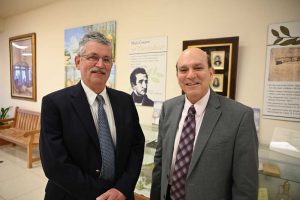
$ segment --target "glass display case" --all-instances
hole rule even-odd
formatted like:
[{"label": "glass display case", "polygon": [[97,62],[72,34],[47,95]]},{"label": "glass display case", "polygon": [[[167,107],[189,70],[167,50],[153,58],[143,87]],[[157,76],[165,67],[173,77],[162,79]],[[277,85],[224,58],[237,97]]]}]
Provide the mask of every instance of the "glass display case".
[{"label": "glass display case", "polygon": [[[259,148],[259,161],[261,166],[265,166],[259,170],[259,183],[260,191],[259,200],[288,200],[286,199],[300,200],[300,159],[293,157],[277,152],[270,150],[268,146],[262,146],[262,144]],[[150,198],[151,180],[152,170],[154,165],[153,162],[155,151],[158,132],[157,126],[145,125],[141,125],[145,136],[145,152],[144,157],[143,164],[140,176],[135,189],[136,196],[136,200],[146,200]],[[270,167],[271,171],[266,167]],[[262,169],[265,167],[267,169]]]},{"label": "glass display case", "polygon": [[142,168],[139,179],[136,186],[135,191],[136,195],[136,199],[146,199],[150,197],[151,181],[152,172],[154,164],[154,156],[156,148],[156,145],[158,133],[158,129],[156,125],[141,125],[145,136],[145,150],[143,163]]},{"label": "glass display case", "polygon": [[[267,166],[271,166],[271,170],[266,170],[262,168],[259,172],[259,186],[261,191],[264,191],[265,194],[258,200],[266,200],[264,199],[273,200],[284,200],[291,199],[296,200],[300,199],[300,159],[293,157],[277,152],[271,150],[266,146],[260,146],[259,151],[259,157],[260,165]],[[264,198],[267,196],[269,198]]]}]

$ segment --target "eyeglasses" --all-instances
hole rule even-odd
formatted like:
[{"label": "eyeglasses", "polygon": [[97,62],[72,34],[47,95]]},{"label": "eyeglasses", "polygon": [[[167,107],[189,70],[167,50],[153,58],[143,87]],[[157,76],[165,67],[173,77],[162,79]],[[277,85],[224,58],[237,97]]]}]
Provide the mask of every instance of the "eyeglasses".
[{"label": "eyeglasses", "polygon": [[108,57],[100,57],[96,55],[81,55],[81,57],[83,57],[90,62],[94,64],[96,64],[101,59],[104,64],[107,65],[112,64],[112,58]]}]

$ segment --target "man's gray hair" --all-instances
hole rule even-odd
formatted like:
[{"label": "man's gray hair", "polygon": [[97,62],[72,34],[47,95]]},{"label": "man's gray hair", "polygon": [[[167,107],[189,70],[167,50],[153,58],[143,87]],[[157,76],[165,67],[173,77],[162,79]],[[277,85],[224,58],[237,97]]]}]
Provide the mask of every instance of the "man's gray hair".
[{"label": "man's gray hair", "polygon": [[79,41],[79,45],[78,56],[83,55],[83,54],[85,50],[85,44],[90,41],[94,41],[104,45],[110,46],[111,48],[111,43],[104,35],[99,32],[93,31],[95,32],[90,32],[84,35],[80,42]]}]

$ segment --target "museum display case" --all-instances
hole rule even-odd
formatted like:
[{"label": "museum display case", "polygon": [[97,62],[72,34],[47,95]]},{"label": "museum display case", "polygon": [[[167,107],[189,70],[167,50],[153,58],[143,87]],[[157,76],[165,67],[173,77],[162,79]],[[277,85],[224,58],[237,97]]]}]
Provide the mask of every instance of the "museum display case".
[{"label": "museum display case", "polygon": [[[266,146],[260,145],[259,150],[259,161],[260,165],[259,174],[259,200],[284,200],[291,199],[295,200],[300,199],[300,159],[271,150]],[[145,135],[145,151],[142,169],[139,179],[137,183],[135,191],[137,200],[145,200],[149,199],[150,195],[151,181],[151,177],[153,166],[153,162],[155,151],[158,132],[157,126],[146,125],[142,125],[142,128]]]},{"label": "museum display case", "polygon": [[259,148],[259,159],[261,167],[259,171],[259,181],[260,193],[259,200],[291,200],[295,200],[300,199],[300,159],[295,157],[290,156],[285,154],[270,150],[268,146],[261,145]]},{"label": "museum display case", "polygon": [[156,142],[158,134],[158,130],[156,125],[141,125],[145,136],[145,150],[143,164],[139,179],[137,183],[135,191],[137,199],[145,200],[150,197],[151,179],[152,171],[154,164],[154,157],[156,145]]}]

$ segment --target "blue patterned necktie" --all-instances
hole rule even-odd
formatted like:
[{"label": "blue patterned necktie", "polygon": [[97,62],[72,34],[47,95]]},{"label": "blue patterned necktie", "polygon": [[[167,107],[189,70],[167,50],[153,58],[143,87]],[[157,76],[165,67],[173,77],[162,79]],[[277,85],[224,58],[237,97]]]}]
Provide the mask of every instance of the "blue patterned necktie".
[{"label": "blue patterned necktie", "polygon": [[114,179],[115,167],[115,160],[114,145],[112,139],[112,138],[109,127],[107,116],[103,106],[104,102],[103,96],[99,95],[97,96],[98,104],[98,121],[99,131],[98,135],[100,143],[100,147],[102,159],[102,163],[101,172],[100,176],[104,179],[113,181]]},{"label": "blue patterned necktie", "polygon": [[188,172],[189,166],[192,156],[193,149],[195,137],[196,127],[195,117],[196,111],[193,105],[188,109],[188,114],[185,119],[180,139],[178,146],[175,163],[174,170],[172,176],[172,184],[170,188],[170,196],[172,200],[185,200],[185,189],[186,177]]}]

